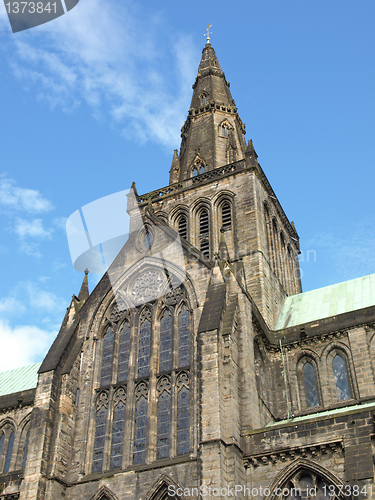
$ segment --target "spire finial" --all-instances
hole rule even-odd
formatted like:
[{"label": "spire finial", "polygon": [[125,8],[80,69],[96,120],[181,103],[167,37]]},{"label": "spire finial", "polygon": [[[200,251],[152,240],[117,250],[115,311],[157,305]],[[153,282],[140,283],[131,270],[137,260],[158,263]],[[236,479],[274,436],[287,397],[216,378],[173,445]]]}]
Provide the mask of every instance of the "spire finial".
[{"label": "spire finial", "polygon": [[208,23],[208,28],[206,30],[206,34],[203,35],[206,37],[206,43],[209,44],[210,44],[210,34],[211,34],[213,33],[208,30],[213,26],[209,24]]}]

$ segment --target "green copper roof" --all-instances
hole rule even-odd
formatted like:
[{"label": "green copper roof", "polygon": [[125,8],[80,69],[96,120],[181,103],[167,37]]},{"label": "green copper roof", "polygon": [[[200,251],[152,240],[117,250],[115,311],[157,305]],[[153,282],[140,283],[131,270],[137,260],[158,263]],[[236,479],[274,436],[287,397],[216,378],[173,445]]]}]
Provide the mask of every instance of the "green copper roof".
[{"label": "green copper roof", "polygon": [[38,377],[38,371],[42,363],[36,363],[24,367],[10,370],[6,371],[0,373],[0,396],[6,395],[30,389],[37,387]]},{"label": "green copper roof", "polygon": [[275,328],[277,330],[325,318],[375,305],[375,274],[344,282],[288,297],[286,298]]}]

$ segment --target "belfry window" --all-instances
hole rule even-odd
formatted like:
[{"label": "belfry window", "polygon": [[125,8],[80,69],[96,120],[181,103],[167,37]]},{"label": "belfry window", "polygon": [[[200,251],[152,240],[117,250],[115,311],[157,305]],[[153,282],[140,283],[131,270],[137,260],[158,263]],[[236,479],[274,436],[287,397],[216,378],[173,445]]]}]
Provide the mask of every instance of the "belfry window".
[{"label": "belfry window", "polygon": [[200,248],[202,253],[207,257],[209,257],[210,252],[209,245],[209,219],[208,212],[205,208],[200,212],[199,219],[199,223],[201,243]]},{"label": "belfry window", "polygon": [[206,105],[208,101],[208,97],[206,93],[202,93],[200,96],[200,102],[202,106]]},{"label": "belfry window", "polygon": [[180,236],[186,239],[187,237],[187,219],[185,215],[181,215],[178,220],[178,231]]},{"label": "belfry window", "polygon": [[[181,286],[149,304],[140,306],[131,311],[119,311],[116,304],[112,309],[112,313],[108,316],[111,326],[105,328],[101,344],[98,349],[98,356],[101,364],[98,377],[98,386],[95,402],[96,411],[95,415],[91,471],[95,473],[127,467],[132,464],[145,464],[150,456],[157,460],[188,453],[190,449],[190,400],[189,393],[190,335],[191,321],[184,288]],[[8,443],[7,435],[0,436],[0,449]],[[150,418],[155,424],[155,428],[149,425]],[[129,395],[129,390],[135,391]]]},{"label": "belfry window", "polygon": [[351,397],[346,366],[344,359],[339,355],[337,354],[333,360],[333,368],[338,397],[339,401],[343,401],[351,398]]},{"label": "belfry window", "polygon": [[230,229],[232,224],[231,206],[230,206],[229,202],[225,201],[222,205],[221,207],[222,223],[222,227],[225,229]]},{"label": "belfry window", "polygon": [[314,366],[310,362],[306,362],[303,367],[303,374],[304,382],[307,407],[313,407],[319,405],[319,400],[318,396],[317,383]]},{"label": "belfry window", "polygon": [[223,137],[228,137],[229,135],[229,129],[227,124],[223,124],[221,127],[221,132]]}]

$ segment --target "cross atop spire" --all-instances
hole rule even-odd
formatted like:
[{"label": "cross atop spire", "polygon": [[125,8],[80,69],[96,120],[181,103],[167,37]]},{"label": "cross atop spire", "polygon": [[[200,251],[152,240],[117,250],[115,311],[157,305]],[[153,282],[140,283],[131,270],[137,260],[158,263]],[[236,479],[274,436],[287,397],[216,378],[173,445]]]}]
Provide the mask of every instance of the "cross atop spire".
[{"label": "cross atop spire", "polygon": [[208,23],[208,28],[206,30],[206,34],[203,35],[206,37],[206,43],[209,44],[210,44],[210,34],[211,34],[213,33],[208,30],[213,26],[209,24]]}]

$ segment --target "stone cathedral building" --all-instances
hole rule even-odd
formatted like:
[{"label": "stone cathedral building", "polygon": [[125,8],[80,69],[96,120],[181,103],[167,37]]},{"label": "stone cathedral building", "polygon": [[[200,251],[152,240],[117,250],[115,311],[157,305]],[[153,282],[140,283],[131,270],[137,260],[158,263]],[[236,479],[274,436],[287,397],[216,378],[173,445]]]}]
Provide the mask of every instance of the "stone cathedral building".
[{"label": "stone cathedral building", "polygon": [[[375,435],[375,274],[302,294],[299,276],[299,238],[293,223],[289,221],[259,163],[252,141],[245,143],[245,129],[210,40],[203,49],[188,116],[182,128],[180,152],[174,151],[169,185],[141,197],[134,187],[126,208],[132,225],[129,239],[95,289],[89,294],[86,275],[78,297],[74,295],[56,339],[42,363],[0,374],[0,500],[177,500],[202,498],[276,500],[375,498],[374,471]],[[181,259],[176,263],[170,242],[180,241]]]}]

